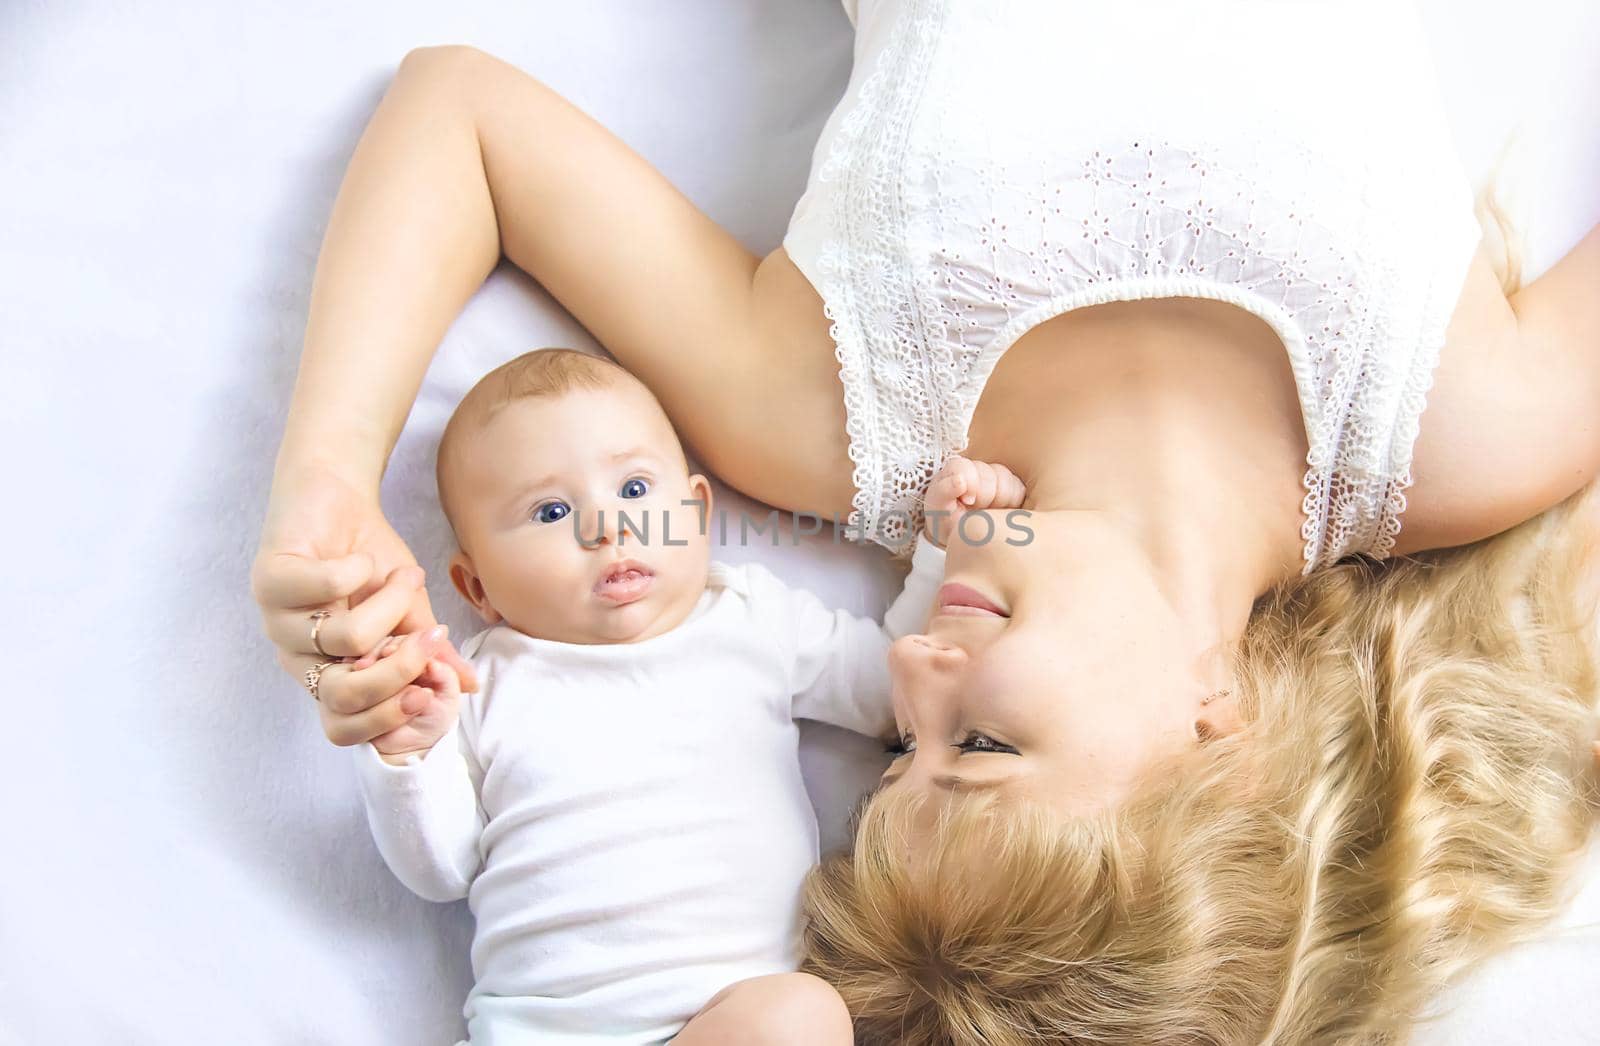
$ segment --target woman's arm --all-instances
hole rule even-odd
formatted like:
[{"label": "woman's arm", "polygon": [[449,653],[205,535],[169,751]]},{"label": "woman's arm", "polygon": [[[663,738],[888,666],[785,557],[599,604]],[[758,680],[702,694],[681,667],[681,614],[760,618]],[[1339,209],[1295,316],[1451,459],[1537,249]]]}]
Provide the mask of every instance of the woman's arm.
[{"label": "woman's arm", "polygon": [[1600,474],[1600,226],[1595,227],[1548,271],[1509,298],[1503,295],[1484,254],[1474,261],[1458,311],[1451,324],[1416,443],[1408,505],[1395,551],[1399,553],[1464,544],[1501,532],[1561,502]]},{"label": "woman's arm", "polygon": [[[544,285],[626,366],[652,387],[690,445],[715,472],[751,493],[749,479],[779,490],[787,477],[774,464],[803,457],[802,433],[819,434],[814,404],[838,390],[819,385],[808,400],[751,305],[758,261],[619,140],[546,87],[510,65],[468,47],[437,47],[408,53],[357,146],[335,204],[319,257],[301,362],[252,585],[283,666],[298,677],[320,660],[309,639],[309,610],[324,605],[333,612],[320,633],[323,649],[334,655],[363,655],[394,630],[421,631],[434,622],[422,589],[408,605],[405,619],[360,605],[412,558],[378,508],[378,483],[436,346],[465,303],[504,254]],[[325,679],[324,707],[353,703],[325,697],[360,678],[359,671]],[[396,703],[383,718],[391,728],[402,721]]]},{"label": "woman's arm", "polygon": [[375,485],[413,402],[433,352],[449,326],[504,253],[561,301],[609,349],[669,388],[683,407],[694,405],[693,376],[711,382],[739,346],[753,342],[748,299],[758,261],[619,140],[544,85],[504,62],[468,47],[431,47],[407,54],[353,154],[327,229],[315,277],[301,365],[281,458],[320,461],[336,450],[338,460]]}]

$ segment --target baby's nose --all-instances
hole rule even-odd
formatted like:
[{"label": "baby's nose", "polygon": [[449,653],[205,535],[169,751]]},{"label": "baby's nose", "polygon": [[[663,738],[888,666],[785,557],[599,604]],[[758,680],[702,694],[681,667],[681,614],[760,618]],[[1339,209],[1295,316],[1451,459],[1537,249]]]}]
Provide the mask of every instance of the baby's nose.
[{"label": "baby's nose", "polygon": [[618,523],[615,513],[604,509],[580,511],[578,531],[582,542],[587,548],[600,548],[615,545],[618,541]]}]

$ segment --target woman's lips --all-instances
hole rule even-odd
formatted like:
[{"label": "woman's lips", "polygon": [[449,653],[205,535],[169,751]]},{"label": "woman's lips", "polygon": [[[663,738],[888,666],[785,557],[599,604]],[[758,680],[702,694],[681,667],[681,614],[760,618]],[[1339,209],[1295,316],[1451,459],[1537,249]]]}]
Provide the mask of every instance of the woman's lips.
[{"label": "woman's lips", "polygon": [[624,560],[610,566],[595,584],[593,591],[598,598],[617,606],[625,605],[637,601],[647,593],[653,582],[653,571],[643,564],[633,560]]},{"label": "woman's lips", "polygon": [[937,595],[937,604],[940,613],[953,615],[986,616],[1008,618],[1010,613],[973,588],[959,583],[947,583],[940,588]]}]

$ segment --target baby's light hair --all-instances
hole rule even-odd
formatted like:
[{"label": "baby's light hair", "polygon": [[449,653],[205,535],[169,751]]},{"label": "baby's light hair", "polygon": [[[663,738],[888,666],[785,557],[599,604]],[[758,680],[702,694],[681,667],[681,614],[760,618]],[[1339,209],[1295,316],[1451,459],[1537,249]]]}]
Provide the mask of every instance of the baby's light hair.
[{"label": "baby's light hair", "polygon": [[436,455],[436,480],[442,509],[460,545],[452,478],[458,468],[462,449],[471,434],[480,431],[507,405],[527,398],[560,396],[577,389],[599,390],[625,383],[645,387],[623,367],[605,358],[566,348],[546,348],[529,351],[489,371],[471,388],[456,407],[443,432]]},{"label": "baby's light hair", "polygon": [[918,1046],[1035,1046],[1042,1044],[1401,1043],[1440,988],[1495,950],[1533,934],[1561,909],[1600,810],[1600,788],[1591,752],[1600,683],[1594,636],[1596,498],[1591,486],[1550,511],[1486,542],[1384,562],[1354,560],[1287,583],[1261,600],[1235,659],[1244,730],[1209,742],[1148,774],[1132,799],[1093,817],[1068,817],[988,793],[959,795],[932,811],[913,792],[884,788],[861,809],[853,853],[828,858],[807,881],[807,969],[834,984],[855,1016],[858,1043]]}]

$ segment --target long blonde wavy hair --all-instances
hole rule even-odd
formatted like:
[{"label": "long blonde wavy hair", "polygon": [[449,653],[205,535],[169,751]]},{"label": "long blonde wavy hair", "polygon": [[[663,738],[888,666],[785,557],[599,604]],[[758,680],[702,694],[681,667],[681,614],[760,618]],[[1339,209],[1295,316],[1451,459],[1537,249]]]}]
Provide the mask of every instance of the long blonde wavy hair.
[{"label": "long blonde wavy hair", "polygon": [[[880,792],[860,809],[854,852],[826,859],[807,882],[808,970],[832,982],[852,1009],[860,1043],[1026,1046],[1043,1043],[1196,1044],[1403,1043],[1431,996],[1486,955],[1535,933],[1562,908],[1600,810],[1600,785],[1592,753],[1600,685],[1594,637],[1596,498],[1592,486],[1545,513],[1482,543],[1379,563],[1356,559],[1286,583],[1261,598],[1235,658],[1244,727],[1161,766],[1129,802],[1093,817],[1071,819],[989,795],[956,796],[938,810],[922,808],[917,793]],[[1479,218],[1505,244],[1497,270],[1509,294],[1520,284],[1520,248],[1491,185],[1480,197]]]}]

